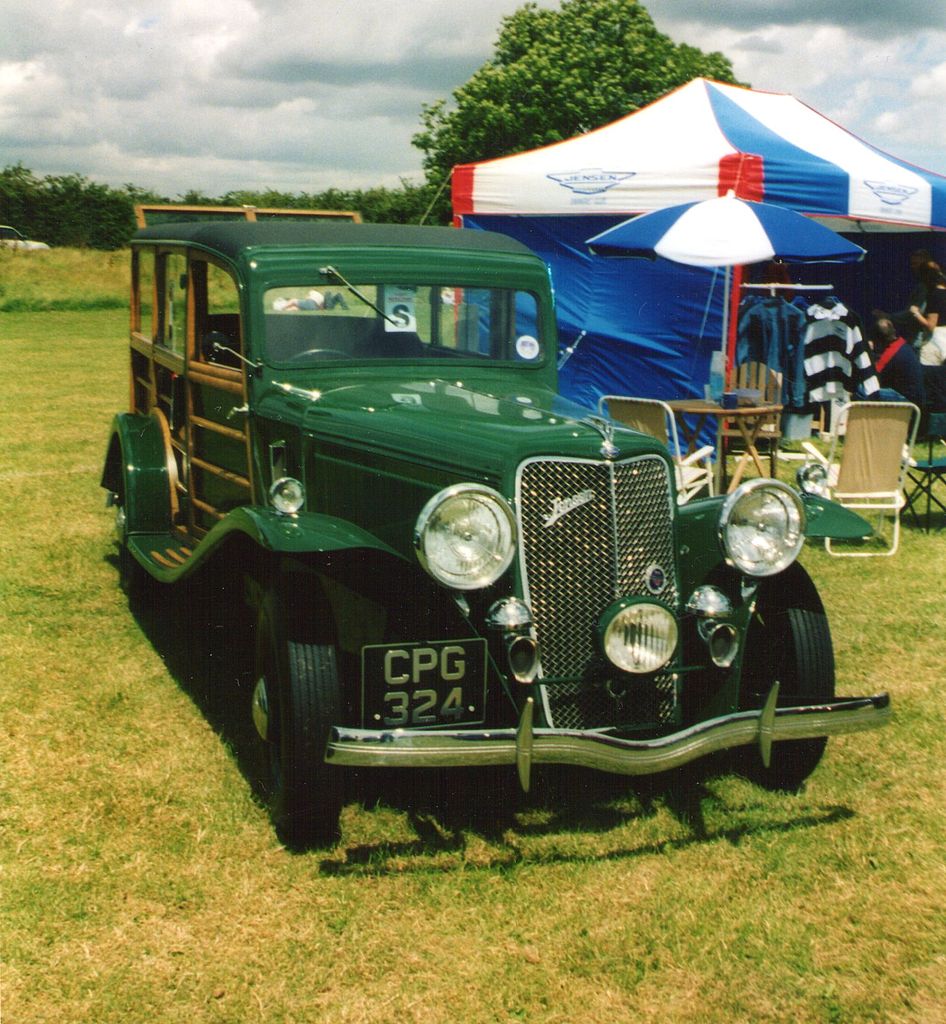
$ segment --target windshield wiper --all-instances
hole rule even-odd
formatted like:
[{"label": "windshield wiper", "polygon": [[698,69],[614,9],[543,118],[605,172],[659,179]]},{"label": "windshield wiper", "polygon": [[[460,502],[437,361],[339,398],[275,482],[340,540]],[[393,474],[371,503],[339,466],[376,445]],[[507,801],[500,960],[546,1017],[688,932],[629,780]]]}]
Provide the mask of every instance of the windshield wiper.
[{"label": "windshield wiper", "polygon": [[354,285],[350,282],[332,265],[327,265],[319,268],[319,274],[323,276],[332,276],[338,279],[350,292],[376,312],[380,316],[388,322],[397,327],[401,326],[398,322],[386,313],[375,303]]}]

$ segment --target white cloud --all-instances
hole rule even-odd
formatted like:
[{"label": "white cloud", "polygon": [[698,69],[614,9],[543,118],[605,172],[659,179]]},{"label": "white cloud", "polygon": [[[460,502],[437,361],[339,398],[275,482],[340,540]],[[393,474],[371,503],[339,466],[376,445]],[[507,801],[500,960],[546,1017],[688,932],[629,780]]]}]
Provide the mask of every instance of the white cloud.
[{"label": "white cloud", "polygon": [[914,97],[932,100],[938,104],[942,104],[946,90],[946,62],[943,62],[918,75],[910,84],[910,94]]},{"label": "white cloud", "polygon": [[42,63],[36,60],[0,63],[0,100],[7,96],[11,96],[20,90],[27,87],[42,74]]},{"label": "white cloud", "polygon": [[[358,0],[201,0],[48,0],[42,5],[0,0],[0,152],[4,163],[21,162],[39,175],[75,172],[113,184],[130,182],[174,196],[193,188],[212,195],[243,186],[313,191],[334,186],[396,186],[402,177],[420,180],[421,154],[411,146],[423,105],[449,96],[492,54],[502,16],[512,14],[524,0],[482,0],[473,8],[458,7],[454,0]],[[660,31],[706,50],[719,50],[732,59],[737,76],[759,88],[790,92],[870,142],[924,166],[946,172],[946,62],[946,6],[906,0],[894,5],[864,4],[862,0],[801,0],[790,4],[770,0],[644,0]]]}]

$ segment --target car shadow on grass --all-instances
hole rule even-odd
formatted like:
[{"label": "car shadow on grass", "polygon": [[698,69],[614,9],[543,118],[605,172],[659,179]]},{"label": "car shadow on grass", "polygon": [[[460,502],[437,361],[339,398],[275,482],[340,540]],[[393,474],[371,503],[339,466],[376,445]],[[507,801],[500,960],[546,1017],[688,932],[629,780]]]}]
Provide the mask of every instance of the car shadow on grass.
[{"label": "car shadow on grass", "polygon": [[582,769],[547,767],[536,776],[531,794],[519,793],[513,770],[495,776],[482,772],[413,772],[410,782],[386,775],[383,795],[375,807],[402,810],[417,838],[341,843],[321,859],[320,870],[329,875],[379,875],[477,869],[509,869],[528,864],[576,863],[587,860],[630,859],[721,841],[736,846],[752,838],[826,826],[854,817],[854,811],[845,806],[819,804],[771,809],[766,795],[758,790],[758,800],[731,800],[726,794],[732,762],[720,757],[709,762],[642,779],[613,776]]},{"label": "car shadow on grass", "polygon": [[[672,771],[645,777],[617,776],[585,769],[545,766],[534,772],[530,793],[521,792],[514,766],[471,769],[350,769],[345,774],[346,799],[341,840],[334,848],[301,852],[318,858],[319,870],[327,874],[383,874],[513,867],[520,864],[636,857],[720,840],[737,845],[748,837],[829,825],[850,818],[855,812],[844,806],[788,805],[782,813],[760,789],[757,800],[742,801],[728,797],[726,778],[738,769],[733,755],[718,754]],[[221,739],[257,800],[265,804],[265,769],[250,713],[253,656],[252,623],[238,618],[215,622],[207,609],[240,607],[239,600],[214,600],[203,587],[168,589],[153,584],[131,602],[132,613],[171,674]]]}]

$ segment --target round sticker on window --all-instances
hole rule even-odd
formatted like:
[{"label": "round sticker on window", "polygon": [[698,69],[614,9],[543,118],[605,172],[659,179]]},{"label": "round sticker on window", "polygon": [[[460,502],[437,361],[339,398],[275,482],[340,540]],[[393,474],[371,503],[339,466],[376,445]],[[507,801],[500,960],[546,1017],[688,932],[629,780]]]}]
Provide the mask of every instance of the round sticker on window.
[{"label": "round sticker on window", "polygon": [[516,342],[516,351],[519,357],[526,360],[533,360],[539,355],[540,349],[538,341],[535,337],[528,335],[523,335],[518,338]]}]

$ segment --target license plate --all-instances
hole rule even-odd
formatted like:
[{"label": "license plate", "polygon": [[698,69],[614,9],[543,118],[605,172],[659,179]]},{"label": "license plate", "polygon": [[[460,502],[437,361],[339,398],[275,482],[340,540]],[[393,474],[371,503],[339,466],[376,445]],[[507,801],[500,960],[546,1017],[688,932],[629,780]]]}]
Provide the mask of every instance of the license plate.
[{"label": "license plate", "polygon": [[374,645],[362,648],[362,722],[364,728],[398,728],[445,727],[483,723],[485,714],[486,674],[486,641],[480,638],[434,642]]}]

